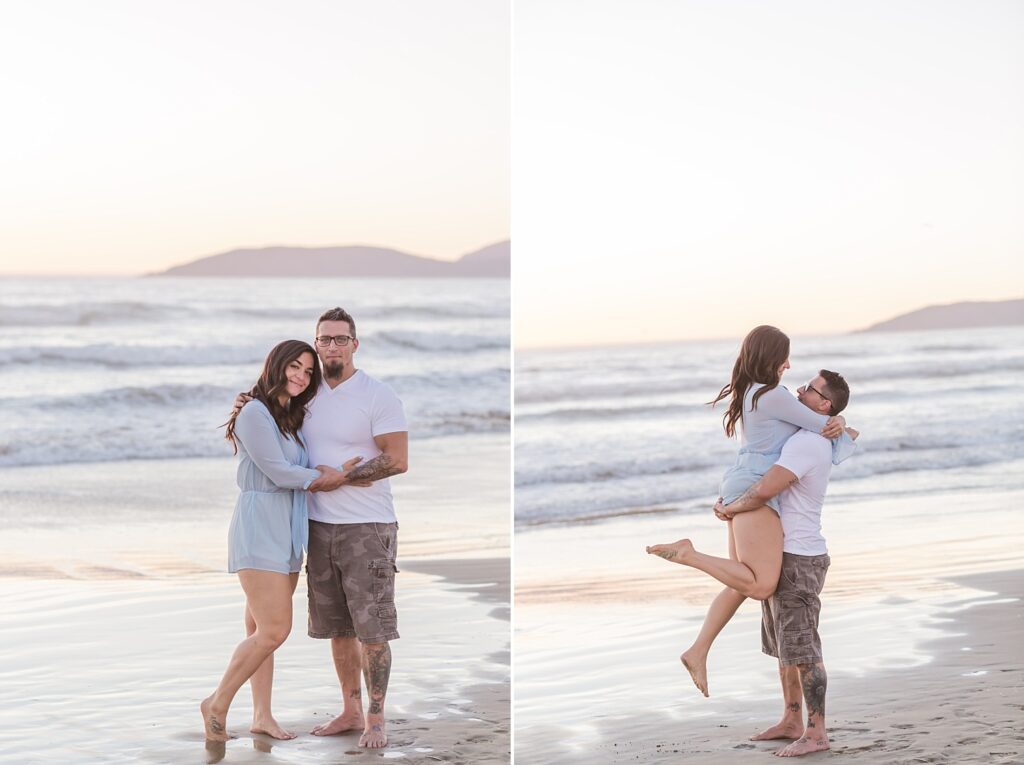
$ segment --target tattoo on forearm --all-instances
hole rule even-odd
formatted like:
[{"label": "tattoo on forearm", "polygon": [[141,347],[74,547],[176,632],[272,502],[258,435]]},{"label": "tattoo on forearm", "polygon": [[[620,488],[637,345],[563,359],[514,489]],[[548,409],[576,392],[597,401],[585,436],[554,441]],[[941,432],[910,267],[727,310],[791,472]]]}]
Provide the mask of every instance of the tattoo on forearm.
[{"label": "tattoo on forearm", "polygon": [[763,505],[763,501],[755,490],[758,485],[756,483],[750,487],[736,500],[726,506],[726,511],[732,513],[754,509]]},{"label": "tattoo on forearm", "polygon": [[824,718],[825,708],[825,700],[827,685],[827,675],[823,664],[816,664],[812,665],[801,665],[800,673],[804,699],[808,710],[807,728],[815,727],[814,716]]},{"label": "tattoo on forearm", "polygon": [[395,475],[401,472],[394,466],[392,457],[387,454],[382,454],[356,467],[347,474],[348,482],[361,481],[375,481]]},{"label": "tattoo on forearm", "polygon": [[364,671],[368,692],[370,697],[369,714],[382,714],[390,675],[392,657],[389,645],[385,643],[379,646],[372,647],[364,646]]}]

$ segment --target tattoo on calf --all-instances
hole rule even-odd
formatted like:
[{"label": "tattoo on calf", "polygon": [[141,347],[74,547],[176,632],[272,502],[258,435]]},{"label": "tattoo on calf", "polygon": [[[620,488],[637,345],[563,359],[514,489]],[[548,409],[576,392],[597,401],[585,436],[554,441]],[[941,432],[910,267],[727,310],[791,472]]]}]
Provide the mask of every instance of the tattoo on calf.
[{"label": "tattoo on calf", "polygon": [[371,648],[364,645],[364,672],[367,687],[370,698],[369,714],[382,714],[390,675],[392,657],[389,645],[385,643],[380,646]]},{"label": "tattoo on calf", "polygon": [[815,727],[811,719],[812,715],[823,717],[825,712],[825,700],[827,685],[827,676],[824,666],[820,664],[801,665],[800,673],[804,699],[808,710],[808,727]]},{"label": "tattoo on calf", "polygon": [[400,472],[393,464],[393,459],[388,454],[382,454],[356,467],[347,474],[348,482],[361,481],[375,481],[395,475]]}]

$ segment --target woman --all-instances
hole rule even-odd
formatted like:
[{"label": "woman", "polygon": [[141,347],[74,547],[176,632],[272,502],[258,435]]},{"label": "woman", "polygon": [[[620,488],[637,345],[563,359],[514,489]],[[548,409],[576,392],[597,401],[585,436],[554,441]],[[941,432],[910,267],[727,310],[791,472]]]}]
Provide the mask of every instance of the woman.
[{"label": "woman", "polygon": [[[336,474],[332,468],[310,469],[299,433],[306,413],[305,408],[319,388],[321,374],[316,353],[308,343],[290,339],[275,346],[266,359],[260,377],[249,393],[251,401],[229,418],[226,435],[240,457],[236,478],[241,491],[229,529],[229,572],[237,573],[246,597],[246,638],[237,646],[217,690],[200,704],[208,741],[227,741],[226,718],[231,701],[243,683],[251,679],[254,709],[251,731],[286,740],[296,736],[278,725],[270,710],[274,650],[284,642],[292,626],[292,601],[308,533],[305,490],[322,474]],[[344,470],[359,462],[358,458],[345,464]]]},{"label": "woman", "polygon": [[[763,325],[752,330],[745,338],[733,368],[731,381],[720,390],[712,405],[728,397],[730,402],[722,420],[727,437],[735,436],[738,422],[742,424],[741,447],[735,465],[724,474],[720,492],[723,505],[736,500],[765,474],[778,459],[785,441],[799,429],[817,431],[826,437],[840,439],[833,442],[833,462],[837,463],[848,456],[854,445],[845,433],[845,419],[841,416],[831,417],[811,411],[779,385],[784,371],[789,368],[790,339],[775,327]],[[697,639],[680,657],[697,687],[707,697],[706,657],[714,640],[747,596],[762,600],[774,593],[780,575],[783,547],[783,535],[777,498],[772,498],[767,505],[735,516],[729,523],[729,559],[713,557],[696,551],[688,538],[672,544],[650,546],[647,551],[671,561],[699,568],[727,586],[713,601]]]}]

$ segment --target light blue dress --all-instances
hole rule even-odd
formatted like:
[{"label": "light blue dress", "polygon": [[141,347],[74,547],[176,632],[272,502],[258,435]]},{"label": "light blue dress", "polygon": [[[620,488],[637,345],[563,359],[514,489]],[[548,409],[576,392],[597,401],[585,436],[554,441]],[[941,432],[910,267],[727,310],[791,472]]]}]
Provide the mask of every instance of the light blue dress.
[{"label": "light blue dress", "polygon": [[240,460],[237,471],[237,483],[241,492],[235,507],[229,530],[228,569],[232,574],[244,568],[284,573],[296,573],[301,569],[303,551],[308,539],[307,495],[305,489],[320,475],[319,471],[309,468],[307,455],[300,442],[282,434],[268,409],[261,401],[253,400],[245,405],[236,417],[234,432],[237,440]]},{"label": "light blue dress", "polygon": [[[816,413],[802,404],[781,385],[763,394],[758,400],[756,410],[752,409],[753,394],[765,386],[759,383],[751,386],[744,398],[741,433],[741,446],[735,463],[724,475],[719,489],[725,504],[733,502],[762,477],[780,458],[782,447],[791,436],[802,428],[819,434],[830,416]],[[833,464],[838,464],[855,452],[856,444],[844,431],[840,437],[832,440]],[[778,497],[766,502],[772,509],[779,513]]]}]

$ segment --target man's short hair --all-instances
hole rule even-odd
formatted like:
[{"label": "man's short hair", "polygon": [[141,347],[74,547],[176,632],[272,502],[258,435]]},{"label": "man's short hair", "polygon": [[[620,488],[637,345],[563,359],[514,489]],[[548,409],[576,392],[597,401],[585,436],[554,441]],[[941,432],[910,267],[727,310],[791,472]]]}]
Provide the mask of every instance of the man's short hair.
[{"label": "man's short hair", "polygon": [[846,407],[849,401],[850,392],[848,384],[840,374],[829,370],[821,369],[818,374],[825,380],[825,390],[822,392],[831,404],[830,415],[835,416],[841,413]]},{"label": "man's short hair", "polygon": [[319,327],[322,322],[327,321],[344,321],[348,323],[350,327],[351,337],[356,338],[356,326],[354,320],[350,314],[340,307],[335,307],[324,312],[317,321],[317,332],[319,332]]}]

